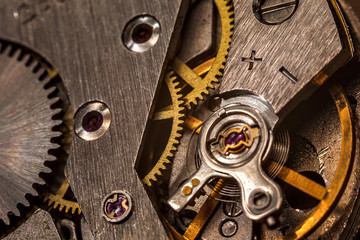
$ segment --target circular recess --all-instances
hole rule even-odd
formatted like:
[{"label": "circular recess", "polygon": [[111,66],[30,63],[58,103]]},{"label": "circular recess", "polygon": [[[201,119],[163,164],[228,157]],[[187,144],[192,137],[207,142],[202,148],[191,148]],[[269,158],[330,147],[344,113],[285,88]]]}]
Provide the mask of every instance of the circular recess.
[{"label": "circular recess", "polygon": [[249,204],[253,210],[261,210],[266,208],[271,202],[271,197],[269,193],[261,189],[255,189],[250,193],[249,200]]},{"label": "circular recess", "polygon": [[160,25],[158,21],[153,17],[144,15],[146,16],[139,16],[130,21],[126,26],[123,35],[123,41],[125,46],[130,50],[136,52],[144,52],[148,50],[156,44],[159,38],[160,34]]},{"label": "circular recess", "polygon": [[86,132],[94,132],[96,131],[102,126],[103,122],[103,118],[101,113],[97,111],[93,111],[85,114],[82,121],[82,126]]},{"label": "circular recess", "polygon": [[225,219],[220,223],[219,230],[221,236],[229,238],[235,235],[238,230],[238,225],[236,221],[232,219]]},{"label": "circular recess", "polygon": [[81,138],[88,141],[97,139],[103,135],[108,129],[110,125],[111,120],[111,116],[109,108],[103,103],[99,102],[91,102],[85,104],[79,108],[75,115],[74,122],[75,129],[75,133]]},{"label": "circular recess", "polygon": [[280,24],[286,21],[292,17],[296,10],[298,6],[299,2],[298,0],[253,0],[253,11],[257,19],[262,23],[269,25],[275,25]]}]

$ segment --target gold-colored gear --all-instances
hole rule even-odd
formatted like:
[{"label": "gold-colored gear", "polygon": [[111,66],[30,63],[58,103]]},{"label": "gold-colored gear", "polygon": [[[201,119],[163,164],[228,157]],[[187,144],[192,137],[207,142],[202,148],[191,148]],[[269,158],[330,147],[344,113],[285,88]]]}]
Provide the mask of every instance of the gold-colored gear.
[{"label": "gold-colored gear", "polygon": [[198,74],[179,59],[175,58],[171,65],[171,67],[178,76],[191,86],[192,90],[184,97],[185,105],[188,109],[190,109],[198,104],[199,101],[203,100],[205,96],[209,94],[209,89],[214,89],[214,83],[218,83],[224,69],[227,55],[230,46],[233,29],[233,16],[234,14],[230,0],[213,0],[216,6],[220,17],[221,23],[221,38],[220,43],[217,54],[215,59],[211,59],[212,65],[210,69],[206,74],[204,78],[201,78]]},{"label": "gold-colored gear", "polygon": [[81,214],[81,210],[78,203],[75,201],[68,200],[64,198],[65,195],[69,188],[69,184],[67,180],[66,178],[60,188],[56,194],[48,193],[44,198],[44,202],[48,202],[48,206],[50,206],[54,204],[52,208],[57,209],[61,212],[64,208],[65,212],[65,213],[69,213],[71,210],[71,214]]},{"label": "gold-colored gear", "polygon": [[157,179],[156,175],[160,176],[162,175],[161,170],[166,170],[166,164],[172,163],[170,160],[173,156],[173,152],[176,151],[176,147],[179,143],[179,139],[181,136],[181,132],[183,129],[182,125],[184,122],[184,112],[183,101],[181,100],[182,96],[179,92],[182,89],[178,88],[178,83],[176,82],[176,78],[171,71],[166,76],[164,80],[170,93],[172,105],[154,114],[154,120],[172,119],[172,124],[170,136],[166,146],[159,159],[155,165],[150,171],[142,180],[143,183],[149,186],[153,185],[151,181],[156,181]]},{"label": "gold-colored gear", "polygon": [[[219,48],[216,57],[206,61],[197,67],[193,69],[189,67],[179,59],[175,58],[170,67],[177,75],[189,85],[191,86],[192,90],[181,99],[181,95],[180,95],[177,80],[173,73],[170,73],[166,76],[165,81],[168,87],[171,97],[172,102],[171,106],[165,108],[160,111],[155,113],[153,120],[173,119],[169,139],[165,148],[156,164],[142,180],[143,183],[149,186],[152,186],[152,181],[156,181],[157,179],[156,175],[160,176],[162,175],[161,171],[166,169],[166,164],[171,163],[170,159],[173,158],[174,153],[179,142],[183,128],[182,125],[184,122],[183,118],[185,116],[183,112],[185,109],[182,105],[184,104],[187,109],[196,106],[199,100],[203,100],[204,96],[209,94],[209,89],[214,89],[214,83],[219,82],[218,78],[222,76],[222,73],[228,52],[231,40],[233,24],[233,13],[230,0],[213,0],[216,6],[221,20],[221,38]],[[206,74],[204,78],[199,77]]]}]

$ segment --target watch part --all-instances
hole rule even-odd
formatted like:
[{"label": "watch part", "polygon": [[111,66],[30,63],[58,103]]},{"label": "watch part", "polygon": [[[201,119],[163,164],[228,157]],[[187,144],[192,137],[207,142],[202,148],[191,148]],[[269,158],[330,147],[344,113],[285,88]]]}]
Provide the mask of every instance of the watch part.
[{"label": "watch part", "polygon": [[77,214],[81,214],[81,210],[77,201],[75,200],[66,198],[67,193],[70,189],[68,188],[70,187],[68,182],[66,178],[58,190],[55,194],[54,194],[50,192],[45,192],[43,195],[43,201],[49,205],[47,206],[57,209],[61,212],[64,210],[65,213]]},{"label": "watch part", "polygon": [[209,89],[214,89],[214,84],[219,82],[219,79],[222,75],[225,65],[230,45],[232,35],[233,27],[233,11],[232,4],[230,0],[214,0],[215,5],[218,12],[221,23],[221,37],[218,49],[216,55],[215,59],[211,60],[211,69],[206,73],[204,77],[201,77],[182,61],[176,57],[171,65],[171,67],[174,71],[185,83],[185,84],[190,86],[191,90],[184,96],[185,106],[189,109],[197,105],[199,101],[204,100],[204,96],[209,95]]},{"label": "watch part", "polygon": [[[171,131],[168,140],[164,149],[156,163],[152,168],[141,181],[148,186],[152,186],[152,181],[156,181],[158,176],[162,176],[162,171],[166,170],[167,166],[166,165],[170,164],[176,147],[179,143],[179,139],[181,136],[182,127],[185,109],[183,105],[183,101],[181,99],[180,88],[178,87],[179,83],[176,82],[176,78],[172,72],[167,73],[164,81],[166,85],[166,88],[169,92],[171,100],[171,105],[161,110],[156,112],[153,121],[159,121],[168,119],[172,120],[171,123]],[[153,159],[149,157],[154,155],[152,154],[148,157],[151,159],[144,159],[148,162]]]},{"label": "watch part", "polygon": [[4,238],[6,240],[29,239],[54,239],[59,240],[61,239],[58,233],[50,214],[43,210],[37,210],[23,225],[18,228],[10,235]]},{"label": "watch part", "polygon": [[230,50],[220,89],[220,93],[237,90],[249,91],[264,98],[281,118],[285,117],[287,113],[303,99],[307,97],[340,67],[344,65],[353,55],[353,48],[348,28],[336,2],[334,1],[320,0],[315,2],[311,0],[304,0],[300,2],[292,17],[280,24],[274,25],[269,25],[262,23],[255,18],[253,11],[253,1],[234,0],[235,24],[234,33],[232,39],[232,46]]},{"label": "watch part", "polygon": [[[155,111],[153,121],[157,121],[172,120],[171,127],[171,131],[165,147],[156,163],[148,172],[142,180],[144,184],[151,186],[153,181],[157,180],[156,175],[161,176],[163,171],[167,168],[165,164],[170,164],[177,145],[178,145],[181,134],[184,115],[184,105],[188,108],[196,105],[199,100],[203,100],[203,96],[207,95],[209,88],[214,88],[214,83],[216,83],[221,76],[231,39],[232,29],[232,20],[233,22],[231,7],[229,0],[214,0],[220,18],[221,26],[221,40],[215,58],[211,58],[205,62],[192,69],[185,64],[182,60],[176,57],[170,68],[178,75],[177,79],[173,73],[166,75],[165,81],[169,89],[171,100],[171,105]],[[147,156],[141,160],[148,163],[153,161],[153,154],[148,154],[152,157]],[[190,92],[179,91],[187,86],[191,87]],[[184,43],[181,47],[191,42],[190,37],[185,39]],[[189,51],[188,54],[192,53],[198,51]],[[182,54],[180,57],[185,58]],[[170,80],[171,76],[174,79]]]},{"label": "watch part", "polygon": [[62,122],[53,118],[62,110],[53,106],[59,99],[48,97],[57,89],[45,87],[49,82],[46,72],[37,61],[20,49],[15,49],[10,45],[5,47],[0,55],[1,91],[2,91],[0,101],[2,114],[0,132],[1,159],[0,163],[1,177],[1,196],[0,217],[5,223],[9,224],[8,213],[11,212],[18,216],[20,213],[17,207],[18,203],[29,207],[27,193],[37,197],[38,193],[33,187],[37,184],[45,184],[44,180],[40,176],[41,173],[48,173],[52,170],[44,164],[45,162],[56,160],[56,157],[48,153],[52,150],[58,149],[60,146],[52,141],[60,136],[61,132],[52,130]]},{"label": "watch part", "polygon": [[[0,38],[19,42],[45,57],[60,74],[68,93],[73,113],[83,104],[94,101],[101,101],[108,106],[112,114],[112,122],[106,133],[94,141],[85,141],[79,138],[73,138],[70,154],[66,166],[65,174],[95,237],[104,239],[115,238],[120,235],[129,238],[141,238],[145,229],[153,229],[147,237],[166,238],[166,233],[159,219],[154,217],[156,212],[146,193],[135,169],[138,153],[144,143],[141,139],[146,131],[148,118],[152,116],[153,105],[160,80],[164,77],[166,65],[173,56],[184,17],[189,1],[174,0],[170,1],[157,0],[150,2],[139,0],[129,1],[125,0],[115,1],[110,0],[95,2],[87,0],[73,1],[52,1],[44,11],[40,11],[43,1],[24,3],[18,0],[6,0],[0,2]],[[157,43],[146,52],[138,53],[130,50],[122,43],[122,36],[127,23],[136,17],[144,14],[154,17],[160,23],[161,33]],[[107,223],[101,216],[102,202],[103,196],[117,189],[127,190],[136,201],[136,209],[128,220],[120,225]],[[29,12],[37,17],[26,18]],[[143,223],[135,228],[137,222]],[[121,170],[113,165],[117,166],[121,165]]]}]

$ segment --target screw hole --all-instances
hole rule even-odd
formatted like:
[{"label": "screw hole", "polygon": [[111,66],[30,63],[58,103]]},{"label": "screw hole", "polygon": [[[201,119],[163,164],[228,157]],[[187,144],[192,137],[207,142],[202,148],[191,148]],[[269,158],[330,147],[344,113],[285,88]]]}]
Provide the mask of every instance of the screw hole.
[{"label": "screw hole", "polygon": [[139,43],[139,44],[147,42],[151,37],[153,33],[153,28],[149,25],[145,23],[141,24],[140,24],[135,27],[132,33],[132,38],[135,43]]},{"label": "screw hole", "polygon": [[269,206],[271,201],[271,197],[268,192],[265,191],[261,189],[256,189],[251,192],[249,198],[250,207],[254,210],[255,210],[259,211],[264,209]]},{"label": "screw hole", "polygon": [[88,113],[83,117],[82,124],[83,128],[88,132],[94,132],[98,130],[102,125],[103,121],[103,116],[97,111],[92,111]]}]

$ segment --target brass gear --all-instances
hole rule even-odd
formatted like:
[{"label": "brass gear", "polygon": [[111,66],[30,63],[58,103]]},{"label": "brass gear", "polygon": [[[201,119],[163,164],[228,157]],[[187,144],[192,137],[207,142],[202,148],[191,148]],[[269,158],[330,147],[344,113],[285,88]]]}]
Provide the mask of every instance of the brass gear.
[{"label": "brass gear", "polygon": [[[142,180],[145,185],[152,186],[152,181],[157,181],[156,175],[160,176],[162,175],[161,170],[166,170],[166,164],[170,164],[177,146],[182,135],[183,126],[185,114],[183,112],[185,108],[190,109],[196,106],[200,100],[203,100],[205,96],[209,94],[209,89],[214,89],[214,83],[218,83],[224,69],[225,64],[231,40],[233,25],[233,12],[231,2],[231,0],[213,0],[216,6],[221,20],[221,39],[216,57],[208,60],[194,69],[192,69],[176,57],[170,67],[176,74],[189,85],[191,86],[192,90],[181,99],[180,88],[178,88],[177,77],[172,73],[170,73],[166,76],[165,81],[170,93],[172,102],[171,106],[156,113],[153,120],[159,120],[173,118],[169,139],[159,159],[155,165],[146,175]],[[204,74],[206,74],[204,78],[199,77]]]},{"label": "brass gear", "polygon": [[186,108],[190,109],[197,105],[199,101],[203,100],[205,96],[209,94],[209,89],[214,89],[214,83],[218,83],[224,69],[231,41],[233,30],[234,13],[232,7],[231,0],[214,0],[215,5],[216,5],[221,22],[221,37],[219,46],[218,51],[215,58],[210,60],[212,65],[210,69],[206,74],[204,78],[201,78],[198,74],[179,59],[177,58],[172,62],[171,67],[177,75],[189,85],[190,85],[192,89],[184,98]]},{"label": "brass gear", "polygon": [[181,136],[181,132],[183,129],[182,125],[184,122],[183,118],[185,117],[184,110],[183,101],[181,100],[182,96],[179,92],[181,89],[177,87],[178,83],[176,82],[176,78],[171,71],[166,76],[164,80],[166,84],[170,94],[172,103],[171,107],[155,113],[154,120],[168,119],[172,118],[172,124],[170,136],[165,148],[162,153],[159,159],[155,165],[150,171],[142,180],[143,183],[149,186],[152,186],[152,181],[156,181],[157,179],[156,175],[162,176],[161,170],[166,170],[166,164],[172,163],[170,160],[173,156],[174,151],[176,151],[176,147],[179,143],[179,139]]},{"label": "brass gear", "polygon": [[81,210],[79,206],[78,202],[70,200],[64,198],[65,195],[69,189],[69,184],[66,178],[56,194],[48,193],[44,196],[44,202],[47,202],[49,207],[52,205],[53,209],[58,209],[60,212],[64,210],[66,214],[67,213],[71,212],[71,214],[81,214]]}]

